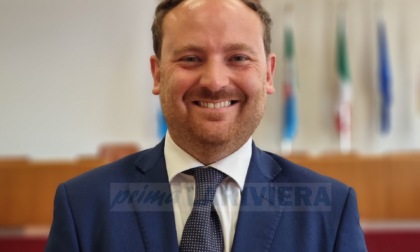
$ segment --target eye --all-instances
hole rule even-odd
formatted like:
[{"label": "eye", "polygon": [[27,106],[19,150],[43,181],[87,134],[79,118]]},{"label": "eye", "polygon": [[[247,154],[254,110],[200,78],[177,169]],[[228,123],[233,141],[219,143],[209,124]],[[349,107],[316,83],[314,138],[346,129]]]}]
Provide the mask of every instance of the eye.
[{"label": "eye", "polygon": [[187,62],[187,63],[191,63],[200,62],[201,61],[199,57],[191,55],[187,55],[189,56],[185,56],[180,59],[180,61]]},{"label": "eye", "polygon": [[249,60],[249,59],[250,58],[245,55],[233,55],[235,56],[231,57],[230,61],[237,62],[241,62]]}]

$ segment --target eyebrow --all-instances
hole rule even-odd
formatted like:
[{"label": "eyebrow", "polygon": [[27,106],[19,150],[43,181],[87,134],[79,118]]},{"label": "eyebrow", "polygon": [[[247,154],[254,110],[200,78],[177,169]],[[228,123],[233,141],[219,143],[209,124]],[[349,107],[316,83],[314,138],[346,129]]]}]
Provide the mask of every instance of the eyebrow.
[{"label": "eyebrow", "polygon": [[[238,51],[246,51],[253,55],[257,54],[255,50],[249,46],[244,43],[233,43],[226,45],[223,49],[223,51],[227,52]],[[176,56],[185,52],[202,52],[206,50],[202,47],[194,45],[186,45],[174,50],[173,55],[175,55]]]},{"label": "eyebrow", "polygon": [[190,45],[186,45],[174,50],[173,55],[175,55],[176,56],[185,52],[200,52],[204,51],[204,49],[198,46]]},{"label": "eyebrow", "polygon": [[227,45],[224,49],[224,51],[246,51],[252,54],[252,55],[256,55],[257,54],[255,50],[249,46],[243,43],[234,43]]}]

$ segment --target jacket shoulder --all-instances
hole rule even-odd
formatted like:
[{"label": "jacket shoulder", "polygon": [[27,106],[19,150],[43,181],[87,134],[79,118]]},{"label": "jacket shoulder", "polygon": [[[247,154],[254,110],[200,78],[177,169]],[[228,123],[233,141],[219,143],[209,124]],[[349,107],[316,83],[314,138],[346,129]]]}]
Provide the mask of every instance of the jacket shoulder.
[{"label": "jacket shoulder", "polygon": [[102,184],[117,183],[127,183],[135,181],[138,176],[140,171],[138,168],[139,164],[149,162],[164,154],[160,147],[162,143],[157,146],[153,148],[148,149],[129,155],[121,159],[116,161],[93,169],[75,177],[71,179],[64,183],[66,187],[77,187],[79,188],[84,185],[96,185],[98,186]]}]

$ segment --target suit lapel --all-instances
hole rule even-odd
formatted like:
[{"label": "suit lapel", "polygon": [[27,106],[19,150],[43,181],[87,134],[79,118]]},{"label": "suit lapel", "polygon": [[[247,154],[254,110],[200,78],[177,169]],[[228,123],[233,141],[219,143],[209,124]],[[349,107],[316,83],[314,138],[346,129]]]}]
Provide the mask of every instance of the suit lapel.
[{"label": "suit lapel", "polygon": [[241,205],[236,228],[232,251],[267,251],[270,247],[284,208],[284,206],[276,203],[275,192],[271,190],[277,187],[274,185],[277,181],[282,168],[269,155],[259,150],[253,143],[253,152],[245,183],[241,196]]},{"label": "suit lapel", "polygon": [[164,140],[158,145],[152,149],[144,151],[143,156],[142,154],[136,162],[136,165],[139,171],[139,177],[138,182],[129,184],[130,195],[132,195],[132,201],[147,251],[178,251],[178,244],[171,196],[171,192],[167,174],[165,161],[163,152],[164,144]]},{"label": "suit lapel", "polygon": [[[128,185],[136,215],[147,251],[179,251],[172,203],[170,197],[170,189],[163,152],[164,140],[153,149],[144,151],[136,162],[139,173],[137,182]],[[270,196],[270,185],[277,183],[281,168],[270,156],[257,148],[253,145],[253,152],[241,198],[241,203],[233,245],[231,251],[268,251],[282,214],[284,206],[275,203],[275,199]]]}]

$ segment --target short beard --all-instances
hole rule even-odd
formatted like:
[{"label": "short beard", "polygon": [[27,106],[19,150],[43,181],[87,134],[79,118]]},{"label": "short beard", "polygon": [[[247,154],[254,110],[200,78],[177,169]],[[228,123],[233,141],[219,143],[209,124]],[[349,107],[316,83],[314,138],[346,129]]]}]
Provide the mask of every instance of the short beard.
[{"label": "short beard", "polygon": [[[237,150],[247,142],[259,124],[263,116],[266,103],[266,89],[262,88],[253,104],[247,104],[247,107],[241,109],[249,109],[248,113],[243,114],[247,117],[242,117],[228,127],[230,129],[220,129],[223,134],[216,132],[209,132],[198,124],[193,123],[181,122],[176,113],[172,113],[172,108],[168,98],[171,99],[170,97],[161,97],[162,107],[168,123],[168,129],[175,143],[181,147],[185,151],[202,163],[206,165],[213,163],[231,154]],[[252,108],[254,108],[253,113],[250,113]]]}]

